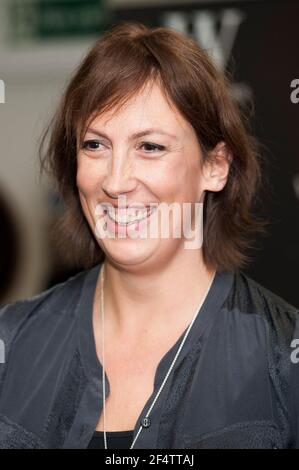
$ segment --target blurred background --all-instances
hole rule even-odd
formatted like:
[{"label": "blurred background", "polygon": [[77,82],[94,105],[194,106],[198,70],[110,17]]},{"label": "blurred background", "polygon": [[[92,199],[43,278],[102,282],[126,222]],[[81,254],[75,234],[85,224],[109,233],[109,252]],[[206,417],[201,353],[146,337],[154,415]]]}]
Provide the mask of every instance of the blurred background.
[{"label": "blurred background", "polygon": [[169,26],[190,35],[207,50],[222,69],[232,71],[234,78],[232,93],[240,105],[255,104],[252,124],[255,134],[263,145],[267,162],[267,175],[271,188],[269,196],[263,203],[262,212],[271,222],[268,237],[258,240],[254,262],[245,272],[266,287],[298,307],[299,303],[299,157],[298,143],[299,123],[299,104],[291,101],[292,81],[299,78],[299,0],[234,1],[118,0],[0,0],[0,286],[0,304],[34,295],[73,274],[80,269],[63,259],[51,237],[51,228],[63,209],[60,199],[47,179],[40,180],[37,152],[41,133],[49,121],[67,82],[71,74],[95,39],[112,25],[124,20],[139,20],[150,26]]}]

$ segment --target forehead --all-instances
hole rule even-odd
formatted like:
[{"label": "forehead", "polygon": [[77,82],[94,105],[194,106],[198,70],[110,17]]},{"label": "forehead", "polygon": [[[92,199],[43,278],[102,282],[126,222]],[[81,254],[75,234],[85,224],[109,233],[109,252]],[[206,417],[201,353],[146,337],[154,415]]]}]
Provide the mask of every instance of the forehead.
[{"label": "forehead", "polygon": [[113,130],[125,133],[135,132],[144,128],[158,127],[163,130],[185,136],[187,132],[192,132],[192,127],[179,112],[171,101],[167,99],[160,87],[157,83],[149,83],[141,90],[130,98],[118,109],[112,109],[106,112],[98,114],[91,122],[91,127],[106,130]]}]

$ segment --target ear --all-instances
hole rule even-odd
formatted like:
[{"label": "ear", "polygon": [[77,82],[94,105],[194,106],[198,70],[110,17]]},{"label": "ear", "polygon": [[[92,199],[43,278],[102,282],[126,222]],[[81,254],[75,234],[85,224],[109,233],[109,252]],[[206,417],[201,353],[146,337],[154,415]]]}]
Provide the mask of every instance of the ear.
[{"label": "ear", "polygon": [[224,187],[227,181],[228,176],[231,163],[233,159],[232,153],[224,141],[220,141],[215,147],[212,151],[210,151],[207,159],[203,167],[203,184],[205,190],[214,191],[221,191]]}]

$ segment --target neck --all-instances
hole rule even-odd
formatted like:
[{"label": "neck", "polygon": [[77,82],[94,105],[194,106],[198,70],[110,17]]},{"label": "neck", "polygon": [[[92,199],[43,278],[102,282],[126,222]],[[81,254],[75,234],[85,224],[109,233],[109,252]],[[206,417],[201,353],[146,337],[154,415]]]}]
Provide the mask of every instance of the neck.
[{"label": "neck", "polygon": [[[120,269],[106,259],[105,264],[104,298],[105,314],[105,324],[110,325],[111,330],[119,336],[129,338],[136,338],[139,334],[149,333],[169,328],[174,324],[176,328],[186,325],[191,321],[196,309],[206,294],[215,274],[215,270],[208,270],[202,260],[201,250],[196,251],[196,257],[193,250],[183,250],[183,254],[175,257],[169,262],[165,263],[164,267],[146,272],[129,269]],[[99,309],[100,281],[99,277],[97,289],[97,304]]]}]

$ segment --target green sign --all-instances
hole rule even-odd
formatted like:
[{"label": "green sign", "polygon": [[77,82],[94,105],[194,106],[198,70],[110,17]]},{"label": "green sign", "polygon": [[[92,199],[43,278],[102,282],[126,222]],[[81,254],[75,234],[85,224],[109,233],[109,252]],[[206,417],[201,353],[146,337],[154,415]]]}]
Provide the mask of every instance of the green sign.
[{"label": "green sign", "polygon": [[105,0],[9,0],[8,5],[8,14],[10,23],[11,39],[16,40],[33,39],[33,40],[56,39],[88,36],[97,35],[107,26],[110,16]]}]

